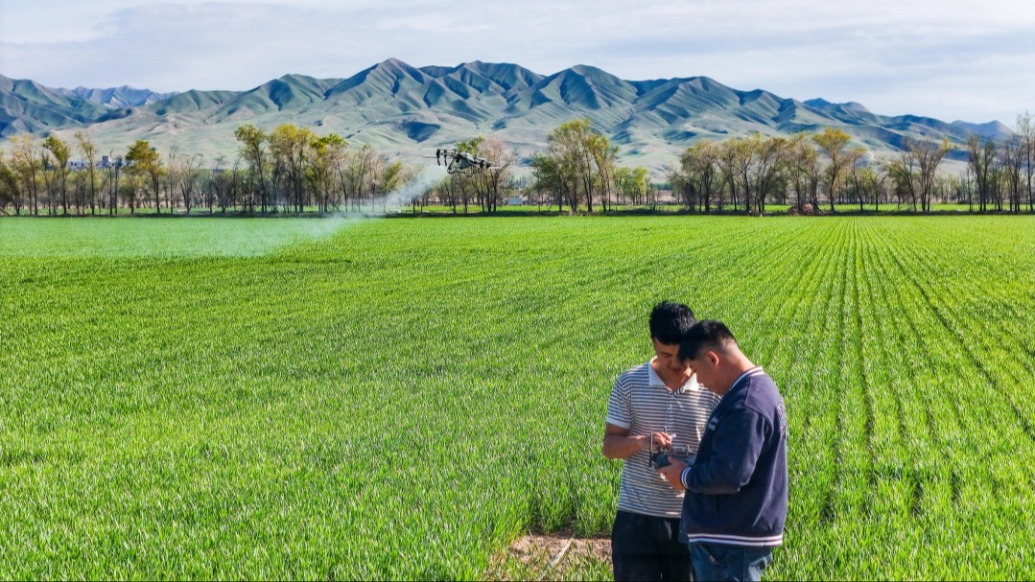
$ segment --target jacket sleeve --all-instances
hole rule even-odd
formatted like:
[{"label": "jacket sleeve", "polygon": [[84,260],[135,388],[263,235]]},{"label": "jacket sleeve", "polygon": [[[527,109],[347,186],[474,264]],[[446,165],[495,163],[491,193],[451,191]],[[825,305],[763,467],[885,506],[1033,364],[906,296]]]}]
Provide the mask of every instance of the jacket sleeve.
[{"label": "jacket sleeve", "polygon": [[711,448],[712,453],[706,461],[695,463],[683,477],[684,484],[689,491],[707,494],[734,494],[741,490],[751,479],[757,462],[773,430],[771,422],[763,415],[753,410],[741,408],[734,411],[720,420],[713,436]]}]

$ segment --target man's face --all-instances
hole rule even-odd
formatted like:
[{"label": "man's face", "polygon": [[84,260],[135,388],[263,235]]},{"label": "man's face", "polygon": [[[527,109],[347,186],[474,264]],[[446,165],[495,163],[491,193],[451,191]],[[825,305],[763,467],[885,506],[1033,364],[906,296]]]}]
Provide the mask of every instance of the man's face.
[{"label": "man's face", "polygon": [[670,373],[677,376],[686,373],[689,367],[686,362],[681,361],[678,356],[679,348],[679,344],[665,344],[660,342],[656,339],[652,338],[653,345],[657,358],[659,368],[665,369]]},{"label": "man's face", "polygon": [[697,376],[697,381],[703,386],[713,391],[719,386],[718,370],[719,358],[713,351],[705,349],[701,349],[695,358],[686,361],[687,365],[693,368]]}]

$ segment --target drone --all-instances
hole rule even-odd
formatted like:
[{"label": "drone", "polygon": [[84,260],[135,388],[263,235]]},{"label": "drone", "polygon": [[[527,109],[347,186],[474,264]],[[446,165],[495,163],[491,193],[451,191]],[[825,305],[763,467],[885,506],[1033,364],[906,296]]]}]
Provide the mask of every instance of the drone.
[{"label": "drone", "polygon": [[436,149],[436,156],[437,164],[441,166],[445,165],[448,173],[451,174],[458,172],[466,172],[473,169],[497,169],[497,167],[487,160],[469,153],[460,151],[455,149]]}]

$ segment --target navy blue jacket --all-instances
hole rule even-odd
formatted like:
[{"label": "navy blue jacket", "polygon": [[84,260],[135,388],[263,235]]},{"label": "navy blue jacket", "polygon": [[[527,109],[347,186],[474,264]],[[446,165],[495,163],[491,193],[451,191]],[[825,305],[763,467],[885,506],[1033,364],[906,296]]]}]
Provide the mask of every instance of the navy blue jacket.
[{"label": "navy blue jacket", "polygon": [[686,542],[713,543],[742,546],[767,547],[781,545],[787,510],[788,484],[786,444],[788,431],[785,406],[774,382],[759,366],[739,377],[712,413],[700,443],[694,464],[682,472],[681,479],[687,491],[684,497],[681,530]]}]

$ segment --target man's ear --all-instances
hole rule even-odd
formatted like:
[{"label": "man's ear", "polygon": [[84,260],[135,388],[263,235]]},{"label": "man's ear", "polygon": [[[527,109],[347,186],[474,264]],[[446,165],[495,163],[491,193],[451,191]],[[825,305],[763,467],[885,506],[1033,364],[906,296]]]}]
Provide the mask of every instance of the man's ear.
[{"label": "man's ear", "polygon": [[716,367],[720,364],[721,358],[719,354],[712,350],[708,350],[705,354],[705,358],[708,362],[711,367]]}]

